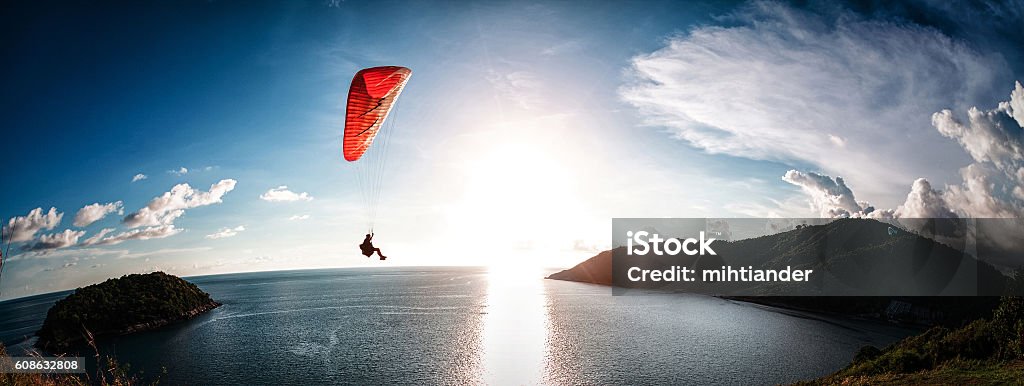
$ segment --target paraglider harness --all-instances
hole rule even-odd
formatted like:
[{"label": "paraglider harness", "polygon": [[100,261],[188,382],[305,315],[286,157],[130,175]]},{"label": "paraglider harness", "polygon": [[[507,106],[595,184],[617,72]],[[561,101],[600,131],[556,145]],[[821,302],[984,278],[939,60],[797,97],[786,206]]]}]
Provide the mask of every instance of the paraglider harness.
[{"label": "paraglider harness", "polygon": [[360,248],[363,255],[367,257],[368,257],[372,256],[375,251],[373,245],[368,241],[364,241],[364,243],[360,244]]},{"label": "paraglider harness", "polygon": [[359,246],[362,253],[364,255],[367,257],[371,257],[377,250],[372,243],[373,233],[370,233]]}]

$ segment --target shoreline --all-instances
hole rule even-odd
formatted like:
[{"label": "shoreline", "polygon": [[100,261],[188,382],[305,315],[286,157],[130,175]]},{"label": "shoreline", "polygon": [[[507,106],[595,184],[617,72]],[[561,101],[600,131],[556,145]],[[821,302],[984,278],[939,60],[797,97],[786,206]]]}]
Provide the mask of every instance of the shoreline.
[{"label": "shoreline", "polygon": [[[836,317],[850,320],[859,321],[872,322],[894,327],[906,328],[923,330],[929,327],[925,324],[901,322],[865,314],[855,314],[816,309],[792,305],[785,302],[774,301],[757,297],[747,296],[713,295],[689,292],[667,291],[650,290],[657,292],[667,294],[679,294],[702,295],[745,304],[773,308],[778,312],[791,313],[785,311],[792,311],[826,317]],[[613,285],[600,282],[592,282],[552,277],[555,275],[550,275],[543,278],[546,280],[554,280],[604,286],[610,288],[614,287]]]},{"label": "shoreline", "polygon": [[[200,315],[224,305],[216,301],[210,301],[176,316],[172,318],[163,318],[128,326],[120,329],[91,332],[94,340],[107,337],[122,336],[156,330],[163,327],[188,321]],[[84,337],[78,337],[66,343],[66,350],[70,351],[75,349],[79,349],[90,342]],[[32,334],[36,339],[32,348],[41,350],[45,352],[53,352],[51,347],[39,347],[38,335]]]},{"label": "shoreline", "polygon": [[187,321],[192,319],[204,313],[222,306],[224,304],[214,301],[210,302],[192,309],[174,318],[164,318],[144,323],[133,325],[121,330],[115,334],[110,334],[105,336],[116,335],[124,335],[154,330],[166,326]]}]

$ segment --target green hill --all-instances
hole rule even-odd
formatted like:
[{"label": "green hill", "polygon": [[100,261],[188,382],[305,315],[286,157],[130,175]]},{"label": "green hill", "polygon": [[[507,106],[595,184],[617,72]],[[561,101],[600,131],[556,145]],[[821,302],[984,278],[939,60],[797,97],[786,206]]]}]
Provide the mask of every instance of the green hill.
[{"label": "green hill", "polygon": [[179,321],[186,320],[220,305],[195,285],[175,276],[159,272],[147,274],[133,274],[77,289],[74,293],[59,301],[49,310],[43,326],[35,333],[39,338],[36,344],[39,348],[57,353],[63,352],[76,345],[87,342],[87,332],[96,338],[113,335],[118,335],[153,329]]},{"label": "green hill", "polygon": [[979,319],[963,327],[955,329],[935,327],[920,335],[906,338],[884,349],[867,346],[858,351],[850,365],[834,374],[805,384],[842,385],[909,384],[1024,384],[1024,297],[1004,297],[991,318]]}]

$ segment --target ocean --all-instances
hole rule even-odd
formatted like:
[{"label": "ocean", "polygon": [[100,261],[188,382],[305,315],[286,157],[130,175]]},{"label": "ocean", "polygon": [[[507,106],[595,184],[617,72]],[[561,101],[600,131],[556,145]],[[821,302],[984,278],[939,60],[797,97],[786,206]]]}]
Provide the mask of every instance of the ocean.
[{"label": "ocean", "polygon": [[[218,275],[187,278],[225,305],[189,321],[153,331],[109,339],[100,349],[146,379],[159,378],[162,384],[377,384],[381,383],[444,384],[776,384],[821,377],[848,364],[856,350],[867,343],[880,347],[919,331],[874,322],[790,311],[700,295],[655,293],[613,297],[610,287],[542,279],[548,272],[529,272],[473,267],[396,267],[264,272]],[[69,293],[62,292],[0,302],[0,338],[13,355],[30,347],[50,305]]]}]

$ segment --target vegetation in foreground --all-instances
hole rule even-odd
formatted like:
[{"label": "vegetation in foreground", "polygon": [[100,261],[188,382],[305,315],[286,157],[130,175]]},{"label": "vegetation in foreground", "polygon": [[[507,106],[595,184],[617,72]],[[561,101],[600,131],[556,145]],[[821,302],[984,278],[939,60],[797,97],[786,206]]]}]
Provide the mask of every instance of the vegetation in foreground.
[{"label": "vegetation in foreground", "polygon": [[56,303],[49,311],[42,327],[36,334],[39,338],[37,347],[51,352],[62,353],[76,345],[87,343],[86,330],[98,338],[109,335],[117,335],[157,328],[171,323],[187,319],[220,305],[195,285],[175,276],[159,272],[145,274],[133,274],[77,289],[74,293]]},{"label": "vegetation in foreground", "polygon": [[866,346],[859,350],[850,365],[834,374],[804,384],[844,385],[909,384],[1015,384],[1024,385],[1024,297],[1004,297],[991,318],[979,319],[960,328],[935,327],[919,335],[906,338],[884,349]]},{"label": "vegetation in foreground", "polygon": [[[132,375],[129,365],[121,365],[111,357],[105,357],[100,360],[101,365],[94,375],[84,374],[50,374],[28,373],[0,373],[0,386],[83,386],[90,385],[119,386],[142,385],[157,385],[158,381],[150,383],[143,382],[137,377]],[[5,347],[0,343],[0,358],[8,357]]]}]

